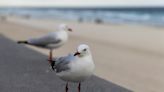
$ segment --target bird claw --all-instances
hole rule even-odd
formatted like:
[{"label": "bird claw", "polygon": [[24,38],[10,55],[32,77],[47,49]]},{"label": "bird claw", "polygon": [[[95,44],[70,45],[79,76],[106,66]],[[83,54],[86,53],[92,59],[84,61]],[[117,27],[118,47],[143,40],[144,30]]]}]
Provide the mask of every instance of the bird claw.
[{"label": "bird claw", "polygon": [[55,70],[53,66],[52,65],[51,68],[54,72]]},{"label": "bird claw", "polygon": [[51,66],[51,68],[54,72],[55,69],[54,67],[55,65],[55,61],[48,59],[46,60],[49,61]]}]

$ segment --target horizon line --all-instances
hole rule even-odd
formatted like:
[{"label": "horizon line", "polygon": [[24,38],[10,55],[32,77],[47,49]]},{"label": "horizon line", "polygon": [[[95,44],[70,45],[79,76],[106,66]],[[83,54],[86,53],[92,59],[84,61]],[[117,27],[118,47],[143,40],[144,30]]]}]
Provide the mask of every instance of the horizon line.
[{"label": "horizon line", "polygon": [[164,8],[164,6],[0,6],[0,8],[85,8],[83,9],[88,8],[105,8],[103,9],[108,8]]}]

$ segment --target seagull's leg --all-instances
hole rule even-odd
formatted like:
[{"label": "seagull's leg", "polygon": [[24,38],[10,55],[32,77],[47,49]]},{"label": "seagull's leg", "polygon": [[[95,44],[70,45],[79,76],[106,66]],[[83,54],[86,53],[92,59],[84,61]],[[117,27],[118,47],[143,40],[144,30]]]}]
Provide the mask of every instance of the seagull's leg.
[{"label": "seagull's leg", "polygon": [[78,92],[80,92],[81,88],[81,83],[79,83],[78,88]]},{"label": "seagull's leg", "polygon": [[49,60],[48,60],[50,64],[52,69],[54,70],[54,63],[52,59],[53,56],[52,53],[53,55],[52,51],[54,50],[50,50],[49,55]]},{"label": "seagull's leg", "polygon": [[68,82],[67,82],[65,87],[65,91],[68,92]]},{"label": "seagull's leg", "polygon": [[50,50],[49,55],[49,60],[51,64],[52,58],[52,50]]}]

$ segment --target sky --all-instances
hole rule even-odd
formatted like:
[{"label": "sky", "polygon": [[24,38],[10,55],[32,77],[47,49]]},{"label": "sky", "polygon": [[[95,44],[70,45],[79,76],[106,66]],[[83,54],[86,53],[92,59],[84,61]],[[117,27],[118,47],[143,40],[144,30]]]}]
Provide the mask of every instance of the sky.
[{"label": "sky", "polygon": [[164,0],[0,0],[0,6],[45,6],[62,7],[108,7],[112,6],[110,7],[121,6],[164,6]]}]

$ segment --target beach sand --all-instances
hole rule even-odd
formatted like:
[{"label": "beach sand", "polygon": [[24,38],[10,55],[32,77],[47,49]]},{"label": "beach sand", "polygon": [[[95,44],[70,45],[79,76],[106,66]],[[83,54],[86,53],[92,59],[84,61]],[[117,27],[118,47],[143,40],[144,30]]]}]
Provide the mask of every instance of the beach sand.
[{"label": "beach sand", "polygon": [[[58,24],[65,23],[72,27],[73,32],[69,32],[70,38],[68,42],[62,47],[54,51],[54,56],[60,56],[65,55],[71,52],[75,52],[76,48],[79,44],[84,43],[88,44],[91,48],[93,56],[96,66],[95,75],[129,89],[135,92],[160,92],[164,91],[164,72],[163,74],[164,66],[164,28],[133,25],[123,24],[125,25],[107,24],[80,23],[69,21],[50,20],[28,19],[24,19],[17,17],[10,17],[5,21],[0,21],[0,33],[9,38],[15,41],[20,40],[24,40],[31,37],[37,37],[46,33],[51,32],[55,30]],[[26,46],[41,53],[48,55],[48,50],[38,48],[31,46]]]}]

